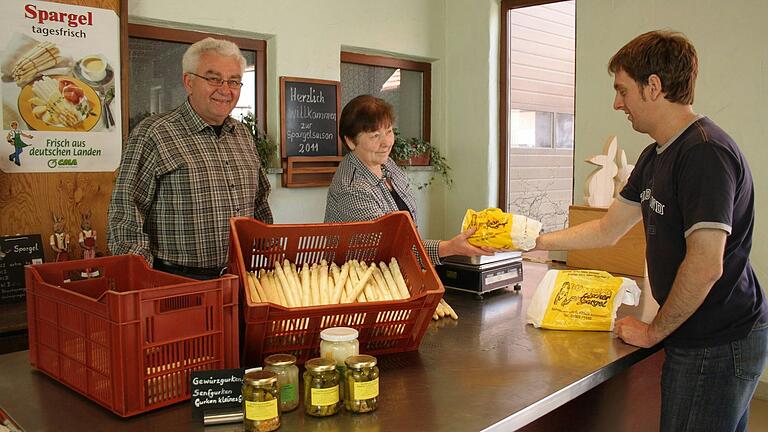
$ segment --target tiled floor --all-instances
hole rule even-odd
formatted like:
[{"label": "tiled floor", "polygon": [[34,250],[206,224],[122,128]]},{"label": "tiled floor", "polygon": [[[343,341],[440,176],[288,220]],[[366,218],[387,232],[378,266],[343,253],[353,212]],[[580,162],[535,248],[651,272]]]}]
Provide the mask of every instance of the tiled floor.
[{"label": "tiled floor", "polygon": [[750,411],[749,425],[748,430],[751,432],[764,432],[768,431],[768,400],[754,398],[752,401]]}]

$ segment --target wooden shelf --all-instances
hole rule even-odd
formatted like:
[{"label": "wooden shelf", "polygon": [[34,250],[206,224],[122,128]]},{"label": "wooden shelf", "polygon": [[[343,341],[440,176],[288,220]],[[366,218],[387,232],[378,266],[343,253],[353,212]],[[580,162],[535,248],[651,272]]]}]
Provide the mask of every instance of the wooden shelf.
[{"label": "wooden shelf", "polygon": [[[646,276],[645,254],[646,248],[645,237],[642,222],[638,222],[615,246],[604,248],[567,251],[567,266],[589,269],[602,270],[610,272],[642,277]],[[602,208],[579,206],[569,206],[569,225],[574,226],[592,220],[601,218],[608,209]]]},{"label": "wooden shelf", "polygon": [[339,156],[311,156],[309,157],[289,157],[283,162],[284,168],[282,179],[282,185],[289,188],[308,187],[321,187],[330,185],[331,181],[342,158]]}]

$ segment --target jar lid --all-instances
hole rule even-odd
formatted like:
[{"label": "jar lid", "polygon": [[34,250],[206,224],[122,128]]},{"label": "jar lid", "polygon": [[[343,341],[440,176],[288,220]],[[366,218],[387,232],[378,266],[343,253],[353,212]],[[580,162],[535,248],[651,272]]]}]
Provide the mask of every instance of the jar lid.
[{"label": "jar lid", "polygon": [[243,380],[244,384],[252,385],[257,386],[265,386],[277,382],[277,376],[275,372],[263,370],[255,371],[249,372],[244,375]]},{"label": "jar lid", "polygon": [[313,372],[317,372],[336,371],[336,362],[333,360],[325,358],[314,358],[305,362],[305,367],[308,371]]},{"label": "jar lid", "polygon": [[346,364],[349,368],[356,369],[368,368],[376,366],[378,360],[374,357],[369,355],[362,354],[348,357],[345,361]]},{"label": "jar lid", "polygon": [[264,364],[272,366],[287,366],[295,364],[297,360],[295,356],[291,354],[274,354],[269,356],[264,359]]},{"label": "jar lid", "polygon": [[356,329],[347,327],[331,327],[333,328],[328,328],[321,331],[320,334],[321,339],[328,341],[336,342],[345,341],[351,341],[357,338],[359,333]]}]

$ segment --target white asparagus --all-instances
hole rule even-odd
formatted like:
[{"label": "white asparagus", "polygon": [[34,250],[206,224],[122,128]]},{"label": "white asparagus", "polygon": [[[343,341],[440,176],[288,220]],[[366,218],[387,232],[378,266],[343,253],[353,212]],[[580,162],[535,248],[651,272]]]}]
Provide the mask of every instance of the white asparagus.
[{"label": "white asparagus", "polygon": [[321,260],[320,267],[319,278],[320,304],[329,304],[328,283],[328,264],[326,260]]},{"label": "white asparagus", "polygon": [[[341,302],[346,304],[347,303],[354,303],[356,299],[352,297],[354,289],[352,282],[351,273],[350,271],[344,283],[344,293],[342,294],[342,298]],[[349,266],[349,263],[345,263],[345,265]]]},{"label": "white asparagus", "polygon": [[310,287],[310,273],[308,264],[304,263],[302,267],[301,274],[302,297],[303,299],[302,303],[308,306],[312,305]]},{"label": "white asparagus", "polygon": [[393,300],[386,286],[386,282],[384,280],[376,263],[375,262],[371,262],[370,266],[373,267],[373,272],[369,282],[373,288],[376,294],[378,300],[383,301]]},{"label": "white asparagus", "polygon": [[380,269],[378,265],[373,265],[374,269],[373,275],[375,279],[379,285],[381,291],[384,293],[387,300],[396,300],[400,299],[400,294],[395,285],[390,286],[387,282],[383,274]]},{"label": "white asparagus", "polygon": [[[370,277],[364,289],[365,296],[368,301],[378,301],[379,299],[376,292],[371,285]],[[362,279],[364,274],[368,271],[368,267],[364,261],[360,261],[362,262],[358,262],[357,267],[358,278]],[[372,269],[371,272],[372,275]]]},{"label": "white asparagus", "polygon": [[275,274],[278,281],[281,286],[289,307],[294,307],[298,306],[295,298],[293,295],[291,287],[285,274],[279,262],[276,262],[274,267],[275,269]]},{"label": "white asparagus", "polygon": [[303,306],[301,298],[300,285],[296,283],[293,273],[290,261],[286,259],[283,262],[283,272],[292,296],[295,307],[299,307]]},{"label": "white asparagus", "polygon": [[253,276],[250,272],[246,272],[245,276],[245,280],[253,302],[260,303],[261,299],[258,292],[255,287],[255,282],[254,284]]},{"label": "white asparagus", "polygon": [[355,288],[359,285],[359,279],[356,268],[357,263],[356,259],[349,262],[351,267],[349,273],[349,277],[352,283],[352,289],[350,294],[351,302],[366,302],[367,300],[363,291],[357,292]]},{"label": "white asparagus", "polygon": [[317,264],[313,264],[310,270],[310,283],[312,298],[312,305],[320,305],[319,279],[319,267]]},{"label": "white asparagus", "polygon": [[289,306],[285,293],[279,281],[274,272],[268,272],[267,277],[270,283],[277,294],[279,298],[279,304],[283,306]]},{"label": "white asparagus", "polygon": [[[357,285],[355,285],[353,294],[363,293],[363,292],[368,284],[368,281],[372,274],[373,270],[370,266],[365,272],[362,277],[360,277]],[[367,300],[367,295],[366,298]]]},{"label": "white asparagus", "polygon": [[284,262],[289,264],[291,272],[290,272],[293,279],[293,285],[296,292],[297,299],[302,306],[306,306],[309,304],[304,301],[301,280],[299,274],[297,270],[297,266],[286,259]]},{"label": "white asparagus", "polygon": [[[379,265],[381,271],[387,284],[397,287],[396,283],[392,275],[388,266],[382,261]],[[403,297],[399,289],[398,290],[398,299],[403,299],[408,297]]]},{"label": "white asparagus", "polygon": [[279,297],[277,297],[273,290],[264,285],[263,280],[264,282],[265,269],[260,269],[258,276],[254,271],[254,280],[257,284],[257,291],[259,288],[261,289],[260,294],[264,302],[279,303]]},{"label": "white asparagus", "polygon": [[394,256],[390,261],[390,269],[401,295],[401,298],[410,298],[410,293],[406,284],[398,263]]},{"label": "white asparagus", "polygon": [[457,320],[458,316],[452,307],[443,299],[441,299],[441,303],[451,317],[452,319]]},{"label": "white asparagus", "polygon": [[349,270],[349,266],[346,262],[339,271],[337,266],[332,266],[332,272],[335,279],[335,283],[333,291],[333,295],[331,299],[331,304],[340,304],[344,290],[345,281],[348,277]]},{"label": "white asparagus", "polygon": [[441,303],[438,303],[436,310],[436,312],[440,318],[442,318],[446,316],[446,313]]}]

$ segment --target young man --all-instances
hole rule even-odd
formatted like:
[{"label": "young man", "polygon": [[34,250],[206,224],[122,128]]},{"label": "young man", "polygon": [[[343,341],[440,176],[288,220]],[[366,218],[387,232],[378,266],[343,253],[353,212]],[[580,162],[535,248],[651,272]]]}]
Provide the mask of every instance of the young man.
[{"label": "young man", "polygon": [[206,38],[190,46],[183,56],[183,83],[188,95],[188,100],[174,111],[146,118],[131,132],[124,151],[109,210],[109,247],[113,254],[140,254],[157,269],[200,279],[218,277],[227,263],[230,217],[239,216],[253,217],[272,224],[272,214],[267,201],[270,185],[261,168],[253,137],[245,126],[229,116],[239,98],[246,61],[237,46],[228,41]]},{"label": "young man", "polygon": [[653,31],[636,37],[616,53],[609,62],[608,70],[614,75],[614,109],[624,111],[635,130],[656,140],[642,152],[627,184],[603,218],[565,230],[542,235],[537,241],[537,249],[562,250],[611,246],[642,218],[647,240],[646,260],[653,296],[662,306],[650,324],[630,317],[617,321],[614,332],[626,343],[642,347],[663,343],[666,357],[662,373],[661,431],[746,431],[750,400],[766,364],[768,353],[768,303],[749,261],[754,223],[754,187],[747,161],[734,141],[711,120],[694,112],[692,106],[698,66],[696,52],[691,43],[680,33]]}]

